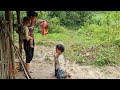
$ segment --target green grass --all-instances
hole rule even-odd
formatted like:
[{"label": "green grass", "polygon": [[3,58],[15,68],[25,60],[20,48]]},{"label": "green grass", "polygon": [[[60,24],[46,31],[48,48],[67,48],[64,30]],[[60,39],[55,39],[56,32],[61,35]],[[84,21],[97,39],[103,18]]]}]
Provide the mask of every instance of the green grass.
[{"label": "green grass", "polygon": [[[113,42],[115,38],[109,39],[109,37],[113,37],[114,35],[105,32],[104,28],[97,27],[97,28],[88,29],[88,27],[83,27],[78,30],[66,30],[68,29],[62,30],[63,32],[52,33],[48,33],[46,37],[43,37],[40,32],[39,34],[37,31],[38,31],[36,27],[35,32],[35,44],[37,45],[52,46],[52,47],[56,45],[58,43],[64,43],[65,47],[65,53],[64,51],[65,59],[67,60],[74,61],[82,65],[83,64],[92,64],[100,66],[112,64],[119,64],[120,62],[120,49],[116,43]],[[18,36],[15,32],[15,43],[18,43]],[[119,39],[118,37],[117,39],[117,43],[118,43]],[[64,29],[63,27],[62,29]],[[98,30],[99,29],[101,30]]]}]

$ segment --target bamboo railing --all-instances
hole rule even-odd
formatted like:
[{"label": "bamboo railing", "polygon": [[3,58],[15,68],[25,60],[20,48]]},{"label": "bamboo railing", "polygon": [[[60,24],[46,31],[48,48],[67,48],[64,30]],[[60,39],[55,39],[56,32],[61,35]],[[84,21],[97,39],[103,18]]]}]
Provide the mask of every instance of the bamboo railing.
[{"label": "bamboo railing", "polygon": [[6,23],[6,20],[4,16],[1,18],[0,19],[0,79],[15,79],[16,74],[15,73],[16,69],[15,66],[15,62],[14,58],[15,52],[17,56],[20,63],[21,64],[24,71],[24,73],[27,79],[31,79],[31,77],[26,67],[26,65],[23,60],[19,50],[17,46],[14,45],[13,38],[13,34],[12,36],[13,30],[12,31],[13,27],[12,27],[13,25],[10,10],[9,12],[8,10],[7,15],[9,15],[8,19],[8,23]]}]

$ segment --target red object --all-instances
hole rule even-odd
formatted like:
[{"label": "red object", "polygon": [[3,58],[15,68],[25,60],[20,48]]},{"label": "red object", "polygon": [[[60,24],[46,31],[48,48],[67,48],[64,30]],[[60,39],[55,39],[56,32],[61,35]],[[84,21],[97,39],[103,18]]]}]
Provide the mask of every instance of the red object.
[{"label": "red object", "polygon": [[42,35],[45,36],[48,32],[48,23],[49,22],[45,21],[41,23],[40,26],[40,31],[42,31]]}]

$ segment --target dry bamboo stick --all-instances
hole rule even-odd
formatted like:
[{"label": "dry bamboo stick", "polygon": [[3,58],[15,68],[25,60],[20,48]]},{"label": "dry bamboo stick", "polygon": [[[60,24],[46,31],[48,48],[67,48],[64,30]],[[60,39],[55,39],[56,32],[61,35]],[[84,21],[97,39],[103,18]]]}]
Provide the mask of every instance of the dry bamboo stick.
[{"label": "dry bamboo stick", "polygon": [[18,58],[23,68],[25,75],[27,79],[31,79],[31,76],[29,74],[29,72],[28,72],[26,67],[23,61],[23,59],[22,61],[19,53],[19,51],[17,49],[18,48],[15,49],[17,52],[18,51],[17,54],[18,56]]}]

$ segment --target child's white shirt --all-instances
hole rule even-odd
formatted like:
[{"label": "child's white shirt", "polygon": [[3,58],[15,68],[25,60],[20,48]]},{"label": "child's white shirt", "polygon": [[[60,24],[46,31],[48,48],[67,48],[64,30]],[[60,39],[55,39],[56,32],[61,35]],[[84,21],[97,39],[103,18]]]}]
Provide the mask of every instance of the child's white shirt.
[{"label": "child's white shirt", "polygon": [[22,30],[21,31],[26,34],[24,35],[26,36],[22,35],[22,39],[26,39],[29,40],[29,39],[28,35],[29,37],[28,33],[29,35],[29,30],[27,26],[22,25],[21,28]]},{"label": "child's white shirt", "polygon": [[64,56],[62,54],[58,56],[58,59],[57,57],[55,61],[56,63],[56,69],[64,70]]}]

